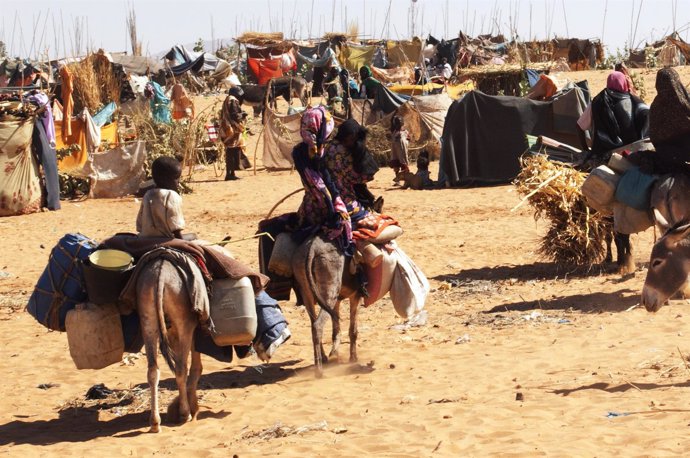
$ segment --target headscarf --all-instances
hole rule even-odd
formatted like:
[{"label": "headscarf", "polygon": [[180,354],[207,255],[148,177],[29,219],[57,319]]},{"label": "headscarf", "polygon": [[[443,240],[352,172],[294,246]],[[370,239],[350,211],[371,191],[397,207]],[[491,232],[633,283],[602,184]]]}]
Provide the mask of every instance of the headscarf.
[{"label": "headscarf", "polygon": [[344,122],[338,127],[338,131],[334,140],[341,142],[346,138],[352,135],[356,135],[356,141],[349,151],[353,159],[353,167],[355,171],[363,175],[372,177],[379,169],[374,157],[366,147],[366,143],[367,129],[359,124],[355,119],[350,118]]},{"label": "headscarf", "polygon": [[310,157],[319,156],[323,156],[324,146],[334,128],[334,121],[330,113],[322,106],[308,109],[303,113],[301,121],[300,134],[304,142],[307,144]]},{"label": "headscarf", "polygon": [[668,142],[690,132],[690,97],[677,72],[672,68],[665,68],[657,72],[656,85],[657,95],[651,105],[650,110],[650,138],[653,144]]},{"label": "headscarf", "polygon": [[370,67],[366,65],[365,65],[361,67],[359,71],[361,79],[363,80],[367,78],[374,76]]},{"label": "headscarf", "polygon": [[617,71],[612,71],[609,75],[607,79],[607,89],[619,92],[626,93],[630,92],[630,88],[625,74],[621,72]]}]

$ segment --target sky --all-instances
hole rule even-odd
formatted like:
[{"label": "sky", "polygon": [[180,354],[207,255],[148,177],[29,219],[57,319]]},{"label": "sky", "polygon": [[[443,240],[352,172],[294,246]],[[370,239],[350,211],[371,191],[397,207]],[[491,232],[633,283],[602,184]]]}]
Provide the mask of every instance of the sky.
[{"label": "sky", "polygon": [[472,35],[499,31],[510,38],[515,32],[521,39],[566,36],[581,38],[601,38],[611,54],[631,42],[636,47],[665,36],[673,30],[675,10],[675,27],[686,40],[690,29],[690,0],[415,0],[225,0],[0,0],[0,41],[5,42],[10,56],[33,57],[49,55],[50,59],[84,53],[87,47],[115,52],[130,50],[125,19],[131,7],[135,13],[139,39],[143,44],[143,53],[155,56],[177,44],[190,44],[200,39],[230,39],[246,31],[282,32],[289,38],[319,37],[330,31],[346,31],[350,23],[356,23],[361,37],[402,39],[410,36],[413,28],[416,35],[455,38],[461,29]]}]

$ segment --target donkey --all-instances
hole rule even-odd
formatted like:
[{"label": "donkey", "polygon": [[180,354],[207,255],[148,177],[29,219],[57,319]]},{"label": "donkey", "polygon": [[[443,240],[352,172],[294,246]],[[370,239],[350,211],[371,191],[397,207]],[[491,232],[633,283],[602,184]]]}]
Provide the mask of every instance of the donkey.
[{"label": "donkey", "polygon": [[[337,357],[340,340],[340,304],[342,300],[349,299],[350,311],[350,325],[349,329],[350,345],[350,362],[357,362],[357,319],[358,307],[362,299],[358,292],[357,281],[347,265],[345,256],[334,243],[326,240],[322,235],[318,235],[301,244],[295,253],[293,260],[293,275],[310,320],[314,354],[316,377],[320,379],[323,375],[323,363],[328,361],[323,348],[322,337],[327,315],[331,317],[332,325],[332,347],[329,357]],[[317,313],[317,303],[321,310]]]},{"label": "donkey", "polygon": [[690,223],[686,221],[677,224],[669,229],[655,244],[652,250],[650,262],[641,297],[641,302],[649,312],[656,312],[671,296],[682,288],[687,283],[690,272]]},{"label": "donkey", "polygon": [[[179,394],[168,409],[168,419],[182,423],[195,419],[199,409],[197,394],[197,387],[202,371],[201,354],[194,349],[193,336],[198,323],[198,318],[192,307],[186,287],[176,268],[170,261],[158,258],[149,263],[137,279],[136,290],[137,306],[145,345],[148,367],[148,381],[151,393],[150,432],[160,432],[160,417],[158,405],[158,386],[160,374],[157,362],[157,349],[159,342],[162,355],[175,376]],[[188,358],[191,351],[191,367],[188,374]]]}]

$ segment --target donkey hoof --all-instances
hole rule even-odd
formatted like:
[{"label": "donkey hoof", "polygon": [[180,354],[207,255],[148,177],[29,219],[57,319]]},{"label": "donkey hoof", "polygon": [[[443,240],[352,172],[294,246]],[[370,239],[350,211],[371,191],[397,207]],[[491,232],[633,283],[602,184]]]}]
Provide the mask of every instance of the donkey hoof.
[{"label": "donkey hoof", "polygon": [[149,431],[147,432],[152,433],[159,433],[160,431],[160,425],[151,425]]}]

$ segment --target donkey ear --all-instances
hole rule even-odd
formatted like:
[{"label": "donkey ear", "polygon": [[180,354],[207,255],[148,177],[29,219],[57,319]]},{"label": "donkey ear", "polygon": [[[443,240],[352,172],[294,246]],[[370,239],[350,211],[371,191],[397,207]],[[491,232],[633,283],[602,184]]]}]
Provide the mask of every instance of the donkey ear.
[{"label": "donkey ear", "polygon": [[666,230],[670,229],[671,225],[669,223],[666,219],[657,208],[653,208],[654,216],[656,221],[662,229]]},{"label": "donkey ear", "polygon": [[667,237],[671,239],[675,244],[687,238],[690,234],[690,222],[685,224],[672,228],[666,233]]}]

